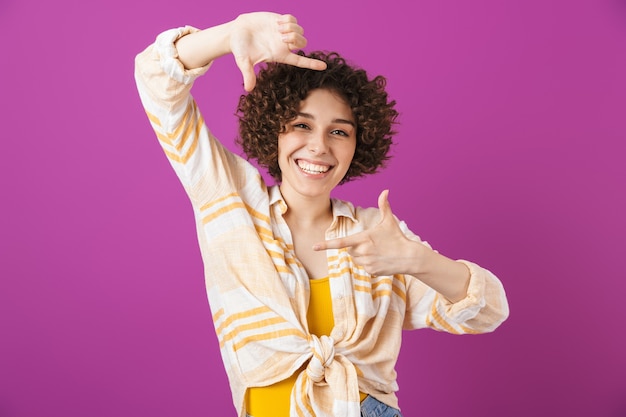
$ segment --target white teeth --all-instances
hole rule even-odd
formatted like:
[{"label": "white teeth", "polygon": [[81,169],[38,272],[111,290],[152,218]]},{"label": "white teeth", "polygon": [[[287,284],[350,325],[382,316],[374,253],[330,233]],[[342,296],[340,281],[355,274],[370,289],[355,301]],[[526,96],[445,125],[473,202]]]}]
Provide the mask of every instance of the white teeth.
[{"label": "white teeth", "polygon": [[307,161],[298,160],[298,165],[301,169],[307,173],[312,174],[318,174],[326,172],[331,168],[327,166],[318,165],[306,162]]}]

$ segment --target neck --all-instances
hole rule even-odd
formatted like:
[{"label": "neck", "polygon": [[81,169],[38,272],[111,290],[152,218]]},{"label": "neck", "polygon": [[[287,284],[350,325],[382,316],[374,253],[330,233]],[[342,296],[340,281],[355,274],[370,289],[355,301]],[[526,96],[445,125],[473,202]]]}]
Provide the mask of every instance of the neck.
[{"label": "neck", "polygon": [[321,223],[329,225],[332,221],[332,208],[329,195],[311,197],[300,195],[295,196],[290,194],[288,190],[281,188],[281,193],[288,208],[284,218],[290,226],[296,225],[303,226],[309,226],[321,224]]}]

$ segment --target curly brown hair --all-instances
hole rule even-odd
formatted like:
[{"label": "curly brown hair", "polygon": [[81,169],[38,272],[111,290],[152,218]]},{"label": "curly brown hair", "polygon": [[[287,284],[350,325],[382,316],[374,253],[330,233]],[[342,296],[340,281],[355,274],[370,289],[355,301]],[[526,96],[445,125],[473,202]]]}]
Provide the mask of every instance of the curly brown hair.
[{"label": "curly brown hair", "polygon": [[323,71],[304,69],[285,64],[269,63],[259,71],[256,85],[253,91],[240,97],[236,114],[239,119],[239,136],[236,141],[242,148],[248,158],[256,159],[261,166],[265,167],[275,180],[281,182],[281,173],[278,162],[278,136],[285,131],[287,124],[296,117],[300,104],[313,89],[326,89],[340,94],[351,108],[357,125],[356,150],[350,166],[341,183],[347,182],[354,178],[373,173],[385,165],[390,156],[388,152],[392,144],[392,138],[395,133],[392,128],[399,113],[394,108],[396,100],[389,100],[385,90],[386,79],[380,75],[370,80],[364,70],[351,66],[338,53],[317,51],[308,54],[298,50],[299,55],[321,60],[327,63],[327,69]]}]

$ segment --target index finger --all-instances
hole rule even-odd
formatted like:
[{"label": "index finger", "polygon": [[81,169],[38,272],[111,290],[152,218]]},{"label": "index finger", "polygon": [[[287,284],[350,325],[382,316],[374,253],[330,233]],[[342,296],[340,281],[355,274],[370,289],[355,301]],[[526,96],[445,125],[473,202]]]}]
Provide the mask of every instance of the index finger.
[{"label": "index finger", "polygon": [[284,63],[298,67],[303,68],[314,70],[326,70],[327,64],[323,61],[315,59],[302,56],[294,53],[291,53],[285,58]]},{"label": "index finger", "polygon": [[318,251],[332,249],[338,249],[350,247],[354,246],[362,242],[363,240],[359,233],[353,235],[345,237],[332,239],[322,242],[318,243],[313,246],[313,250]]}]

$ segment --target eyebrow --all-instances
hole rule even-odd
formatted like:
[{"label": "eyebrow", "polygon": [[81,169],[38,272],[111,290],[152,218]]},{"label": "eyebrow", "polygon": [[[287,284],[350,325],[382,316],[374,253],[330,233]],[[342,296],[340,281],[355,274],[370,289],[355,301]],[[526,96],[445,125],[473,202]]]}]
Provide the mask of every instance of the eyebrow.
[{"label": "eyebrow", "polygon": [[[353,121],[346,119],[341,118],[337,118],[332,120],[332,123],[338,123],[347,124],[355,128],[357,126],[356,125]],[[308,113],[300,112],[297,115],[308,119],[315,120],[315,118],[312,114]]]}]

